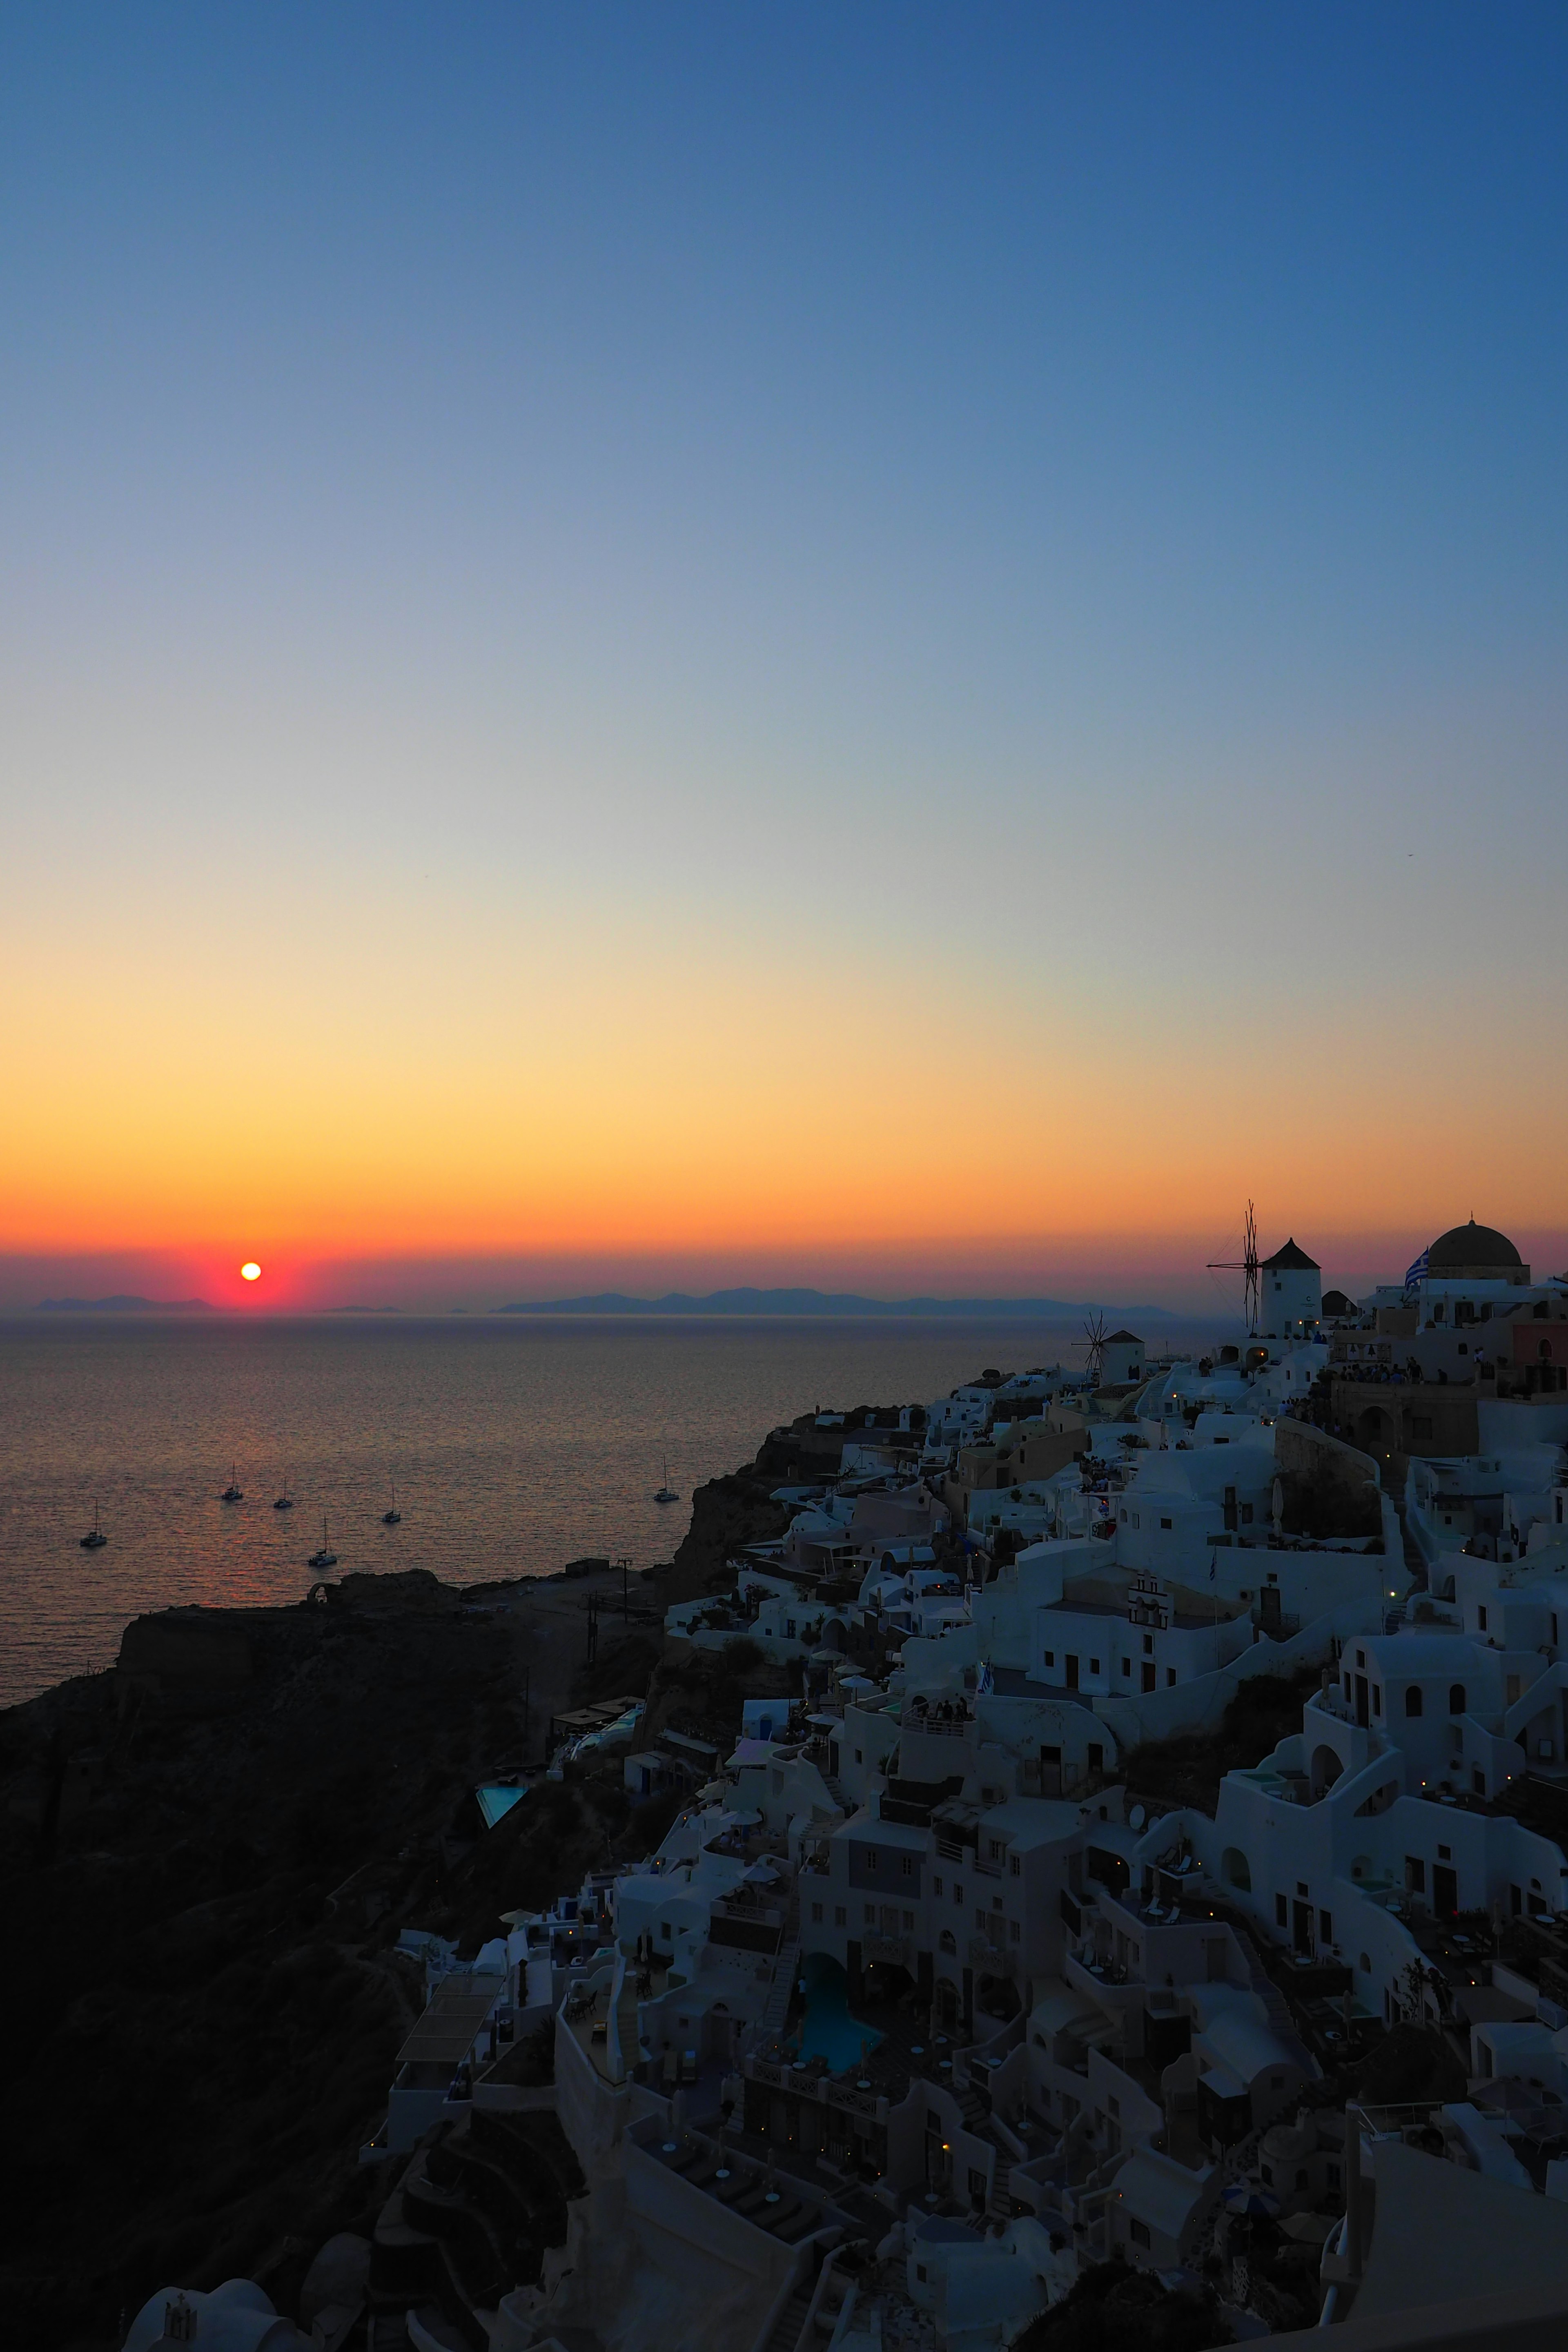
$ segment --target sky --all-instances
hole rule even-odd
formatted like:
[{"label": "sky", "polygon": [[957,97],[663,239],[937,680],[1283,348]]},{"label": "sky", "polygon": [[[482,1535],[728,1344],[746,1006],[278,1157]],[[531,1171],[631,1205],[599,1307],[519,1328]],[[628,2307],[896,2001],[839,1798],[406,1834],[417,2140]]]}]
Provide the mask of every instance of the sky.
[{"label": "sky", "polygon": [[1252,1197],[1267,1249],[1292,1234],[1347,1281],[1397,1276],[1420,1244],[1474,1212],[1547,1268],[1567,1261],[1566,934],[1568,16],[1538,5],[647,5],[97,6],[0,9],[0,1306],[84,1286],[250,1304],[440,1303],[737,1281],[1203,1302]]}]

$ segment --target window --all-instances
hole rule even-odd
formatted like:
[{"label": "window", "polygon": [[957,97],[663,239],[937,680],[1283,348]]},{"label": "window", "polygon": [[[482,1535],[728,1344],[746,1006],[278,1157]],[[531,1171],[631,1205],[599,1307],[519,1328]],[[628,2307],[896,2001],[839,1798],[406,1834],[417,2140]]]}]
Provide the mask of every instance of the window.
[{"label": "window", "polygon": [[913,1875],[913,1857],[908,1854],[903,1854],[900,1864],[902,1874],[907,1876]]},{"label": "window", "polygon": [[1286,1897],[1281,1894],[1277,1894],[1275,1899],[1276,1925],[1283,1929],[1288,1924],[1288,1908]]},{"label": "window", "polygon": [[955,1939],[951,1930],[945,1929],[941,1932],[939,1939],[939,1949],[944,1954],[954,1955],[956,1951]]},{"label": "window", "polygon": [[1091,1657],[1089,1662],[1089,1670],[1091,1675],[1099,1675],[1100,1671],[1100,1661],[1097,1658]]},{"label": "window", "polygon": [[1134,2217],[1129,2221],[1129,2235],[1131,2242],[1146,2249],[1151,2247],[1151,2235],[1148,2224]]},{"label": "window", "polygon": [[1488,1624],[1487,1607],[1483,1604],[1477,1607],[1478,1629],[1482,1632],[1486,1632]]},{"label": "window", "polygon": [[1056,1663],[1054,1651],[1047,1650],[1044,1654],[1044,1663],[1047,1667],[1054,1668]]},{"label": "window", "polygon": [[819,1902],[813,1902],[811,1908],[811,1916],[813,1924],[822,1924],[824,1917],[824,1906]]},{"label": "window", "polygon": [[1383,1694],[1381,1685],[1373,1685],[1372,1689],[1373,1709],[1375,1714],[1381,1715],[1383,1711]]},{"label": "window", "polygon": [[1405,1879],[1406,1890],[1415,1893],[1426,1893],[1426,1874],[1424,1859],[1407,1856],[1405,1860]]},{"label": "window", "polygon": [[1015,1944],[1021,1942],[1021,1925],[1018,1921],[1015,1920],[1009,1923],[1009,1939]]},{"label": "window", "polygon": [[1153,1638],[1152,1634],[1145,1633],[1142,1637],[1142,1650],[1144,1654],[1148,1655],[1152,1654],[1154,1646]]},{"label": "window", "polygon": [[1437,1849],[1438,1859],[1445,1861],[1451,1860],[1451,1847],[1440,1843]]},{"label": "window", "polygon": [[1016,1853],[1009,1856],[1009,1874],[1016,1879],[1021,1876],[1021,1858]]},{"label": "window", "polygon": [[1168,1688],[1175,1685],[1177,1679],[1176,1670],[1173,1667],[1166,1667],[1166,1685]]},{"label": "window", "polygon": [[1121,1664],[1121,1672],[1125,1676],[1130,1676],[1131,1669],[1131,1661],[1123,1656]]},{"label": "window", "polygon": [[942,1876],[938,1876],[933,1879],[933,1891],[936,1897],[941,1898],[943,1894],[943,1882]]},{"label": "window", "polygon": [[915,1916],[912,1911],[905,1910],[901,1914],[903,1929],[907,1932],[912,1931],[915,1926]]},{"label": "window", "polygon": [[843,1928],[847,1927],[847,1911],[846,1906],[838,1906],[835,1909],[835,1924],[837,1927]]},{"label": "window", "polygon": [[962,1906],[963,1899],[963,1890],[962,1882],[954,1881],[952,1885],[952,1899],[955,1906]]},{"label": "window", "polygon": [[1448,1697],[1448,1711],[1454,1715],[1463,1715],[1467,1710],[1467,1696],[1465,1686],[1461,1684],[1456,1684],[1450,1687]]},{"label": "window", "polygon": [[1102,1743],[1090,1743],[1088,1748],[1088,1767],[1090,1771],[1101,1771],[1104,1767],[1104,1750]]},{"label": "window", "polygon": [[1331,1913],[1325,1909],[1320,1909],[1320,1941],[1325,1945],[1331,1944],[1333,1937],[1332,1918]]},{"label": "window", "polygon": [[877,1914],[875,1906],[868,1904],[864,1907],[864,1921],[866,1925],[872,1926],[876,1925]]},{"label": "window", "polygon": [[1243,1525],[1252,1525],[1254,1521],[1254,1506],[1250,1504],[1244,1504],[1241,1507],[1241,1519]]},{"label": "window", "polygon": [[984,1906],[977,1906],[975,1912],[975,1924],[978,1928],[984,1929],[986,1926],[986,1913]]},{"label": "window", "polygon": [[1418,1685],[1409,1685],[1405,1692],[1405,1715],[1410,1718],[1419,1718],[1423,1713],[1423,1694]]},{"label": "window", "polygon": [[1160,1520],[1160,1526],[1163,1530],[1170,1530],[1173,1525],[1171,1517],[1162,1517]]}]

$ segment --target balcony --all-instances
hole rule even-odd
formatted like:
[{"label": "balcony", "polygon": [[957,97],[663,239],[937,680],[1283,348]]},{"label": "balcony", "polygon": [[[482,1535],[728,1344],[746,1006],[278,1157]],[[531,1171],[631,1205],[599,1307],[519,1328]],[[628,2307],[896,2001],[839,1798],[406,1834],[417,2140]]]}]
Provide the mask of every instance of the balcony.
[{"label": "balcony", "polygon": [[868,1933],[862,1937],[861,1951],[863,1964],[874,1963],[900,1966],[906,1966],[910,1939],[904,1936]]},{"label": "balcony", "polygon": [[997,1945],[985,1936],[977,1934],[969,1939],[968,1953],[971,1963],[976,1968],[994,1976],[1013,1976],[1016,1971],[1016,1957],[1010,1948]]},{"label": "balcony", "polygon": [[983,1855],[977,1849],[973,1853],[972,1866],[977,1874],[999,1879],[1006,1875],[1006,1859],[994,1859]]}]

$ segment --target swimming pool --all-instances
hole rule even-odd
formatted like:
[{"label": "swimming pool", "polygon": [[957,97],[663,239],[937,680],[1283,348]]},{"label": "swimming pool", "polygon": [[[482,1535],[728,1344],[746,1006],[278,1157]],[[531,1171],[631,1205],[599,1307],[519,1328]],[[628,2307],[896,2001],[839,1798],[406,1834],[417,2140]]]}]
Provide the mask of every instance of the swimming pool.
[{"label": "swimming pool", "polygon": [[803,2060],[821,2055],[834,2074],[846,2072],[860,2063],[863,2044],[872,2048],[883,2038],[877,2030],[852,2016],[848,2007],[847,1980],[843,1969],[826,1954],[814,1954],[805,1960],[801,1972],[805,1987],[805,2011],[799,2029],[798,2055]]}]

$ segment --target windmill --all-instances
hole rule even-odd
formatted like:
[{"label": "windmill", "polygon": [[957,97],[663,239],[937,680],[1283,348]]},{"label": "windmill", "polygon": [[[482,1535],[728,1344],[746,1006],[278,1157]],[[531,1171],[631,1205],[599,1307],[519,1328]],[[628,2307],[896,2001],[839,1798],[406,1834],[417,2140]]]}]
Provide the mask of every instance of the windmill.
[{"label": "windmill", "polygon": [[1249,1200],[1247,1206],[1244,1237],[1244,1255],[1240,1261],[1209,1262],[1209,1270],[1242,1271],[1244,1276],[1248,1335],[1256,1334],[1260,1313],[1260,1280],[1256,1223],[1253,1202]]},{"label": "windmill", "polygon": [[1105,1321],[1103,1311],[1096,1310],[1091,1318],[1086,1318],[1083,1326],[1088,1340],[1088,1374],[1091,1386],[1097,1389],[1101,1385],[1104,1349],[1106,1339]]}]

